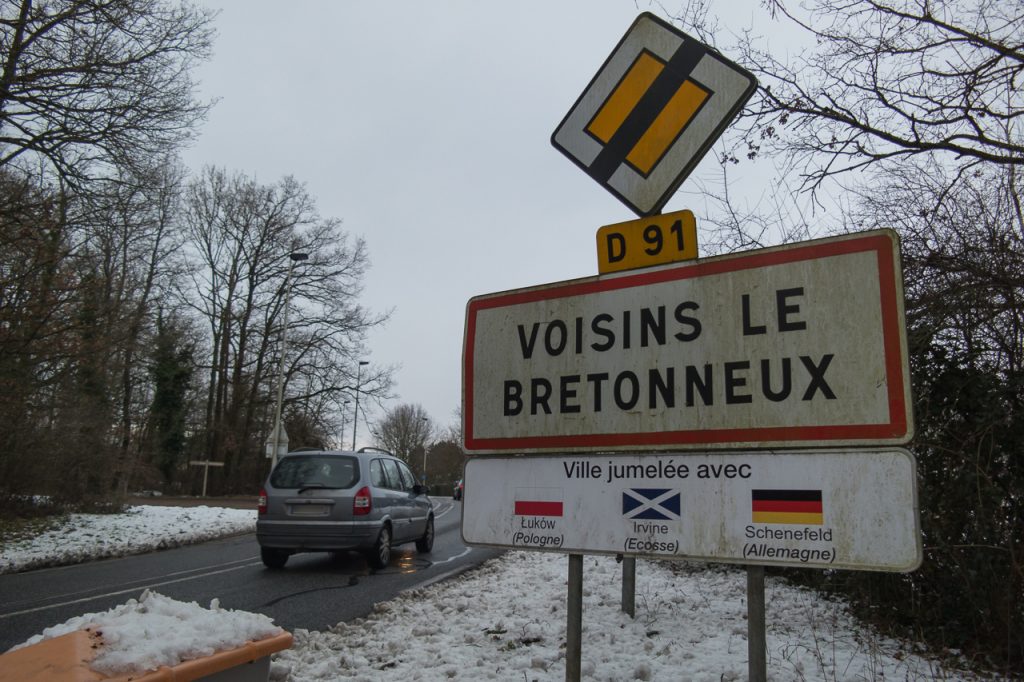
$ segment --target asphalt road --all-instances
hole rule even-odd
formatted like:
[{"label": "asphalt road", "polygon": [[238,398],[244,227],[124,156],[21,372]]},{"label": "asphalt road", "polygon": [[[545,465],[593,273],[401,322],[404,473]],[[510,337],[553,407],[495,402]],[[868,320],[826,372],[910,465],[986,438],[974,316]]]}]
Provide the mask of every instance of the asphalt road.
[{"label": "asphalt road", "polygon": [[207,606],[216,597],[222,607],[266,614],[285,629],[325,629],[337,623],[368,615],[375,603],[388,600],[404,590],[424,586],[465,570],[501,553],[497,550],[465,547],[460,536],[461,502],[435,497],[435,543],[431,554],[418,554],[412,544],[395,548],[388,568],[373,571],[359,553],[293,555],[283,570],[268,570],[262,564],[254,533],[175,549],[72,566],[0,575],[0,653],[49,627],[85,613],[103,611],[137,597],[147,588],[179,600]]}]

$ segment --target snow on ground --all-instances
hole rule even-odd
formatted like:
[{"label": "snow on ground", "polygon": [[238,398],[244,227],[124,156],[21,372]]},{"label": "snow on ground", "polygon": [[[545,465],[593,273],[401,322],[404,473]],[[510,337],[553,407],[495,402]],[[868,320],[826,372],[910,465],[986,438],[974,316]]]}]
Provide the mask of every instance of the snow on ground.
[{"label": "snow on ground", "polygon": [[50,566],[72,564],[94,559],[120,556],[199,542],[227,535],[255,531],[256,511],[203,506],[192,507],[131,506],[123,514],[71,514],[65,523],[32,539],[14,542],[3,548],[0,554],[0,574]]},{"label": "snow on ground", "polygon": [[[270,674],[275,682],[325,682],[331,680],[564,680],[567,557],[558,553],[510,552],[462,576],[413,591],[379,605],[370,617],[335,626],[330,632],[296,630],[294,647],[277,655]],[[621,570],[614,558],[589,556],[584,559],[583,678],[590,680],[741,680],[746,678],[746,584],[743,570],[711,565],[637,561],[636,619],[630,619],[619,609]],[[881,637],[858,625],[841,604],[769,577],[766,583],[768,678],[780,681],[971,680],[976,678],[915,654],[911,646]],[[111,556],[148,548],[163,547],[254,529],[255,512],[217,508],[135,507],[120,515],[73,515],[62,528],[3,549],[0,572],[80,561],[89,556]],[[255,636],[276,631],[266,618],[221,609],[215,601],[208,610],[148,593],[108,612],[70,619],[67,628],[102,620],[104,631],[117,626],[120,632],[151,633],[117,653],[117,669],[166,663],[181,651],[199,650],[219,628],[223,637]],[[66,631],[52,628],[48,637]],[[173,629],[175,638],[160,636]],[[156,620],[141,620],[148,613]]]},{"label": "snow on ground", "polygon": [[18,649],[46,639],[85,629],[102,633],[104,645],[89,667],[107,676],[132,675],[165,666],[172,667],[182,662],[237,648],[249,641],[259,641],[279,634],[284,631],[273,624],[272,619],[261,614],[221,609],[215,599],[208,610],[195,603],[184,603],[147,590],[140,597],[105,612],[88,614],[70,619],[64,623],[50,628],[13,648]]},{"label": "snow on ground", "polygon": [[[275,671],[289,667],[292,680],[544,680],[564,680],[567,557],[533,552],[511,552],[479,570],[452,581],[408,593],[378,606],[370,618],[336,626],[331,632],[297,632],[295,647],[278,655]],[[621,569],[612,556],[584,558],[584,585],[582,671],[586,680],[686,680],[716,682],[747,679],[746,574],[740,570],[693,564],[677,565],[675,570],[665,563],[638,561],[635,621],[620,611]],[[769,578],[766,585],[768,676],[769,680],[904,680],[969,679],[910,653],[897,643],[862,631],[840,605]]]}]

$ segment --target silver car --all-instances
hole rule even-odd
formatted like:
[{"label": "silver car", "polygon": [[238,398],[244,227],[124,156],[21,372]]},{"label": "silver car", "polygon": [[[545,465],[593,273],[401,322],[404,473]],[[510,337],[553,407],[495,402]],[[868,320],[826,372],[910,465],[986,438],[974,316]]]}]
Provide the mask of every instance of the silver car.
[{"label": "silver car", "polygon": [[291,554],[299,552],[362,550],[374,568],[384,568],[390,560],[392,546],[414,541],[420,553],[430,552],[434,541],[434,515],[427,488],[415,482],[414,476],[404,462],[385,451],[374,448],[363,448],[358,451],[297,450],[281,457],[260,493],[257,535],[263,562],[269,568],[283,568]]}]

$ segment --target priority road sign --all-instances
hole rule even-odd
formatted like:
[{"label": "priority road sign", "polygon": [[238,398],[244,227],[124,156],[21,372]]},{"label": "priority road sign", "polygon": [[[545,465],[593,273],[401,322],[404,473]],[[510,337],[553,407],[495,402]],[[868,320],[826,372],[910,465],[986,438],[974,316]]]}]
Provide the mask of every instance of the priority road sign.
[{"label": "priority road sign", "polygon": [[657,214],[754,92],[757,83],[753,74],[648,12],[638,17],[553,134],[552,144],[640,216]]}]

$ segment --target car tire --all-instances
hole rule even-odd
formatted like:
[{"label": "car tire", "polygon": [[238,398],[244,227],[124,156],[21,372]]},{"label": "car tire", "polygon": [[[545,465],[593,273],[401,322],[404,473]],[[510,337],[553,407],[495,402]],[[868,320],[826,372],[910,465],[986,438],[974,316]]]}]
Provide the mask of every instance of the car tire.
[{"label": "car tire", "polygon": [[434,517],[430,516],[428,519],[425,531],[423,536],[415,541],[415,545],[418,552],[423,553],[427,553],[431,552],[434,541]]},{"label": "car tire", "polygon": [[391,533],[390,526],[386,524],[381,528],[376,541],[371,549],[368,553],[368,559],[371,566],[377,569],[382,569],[387,567],[389,563],[391,554]]},{"label": "car tire", "polygon": [[272,569],[282,569],[286,564],[290,555],[287,551],[283,550],[263,547],[261,550],[261,559],[266,567]]}]

